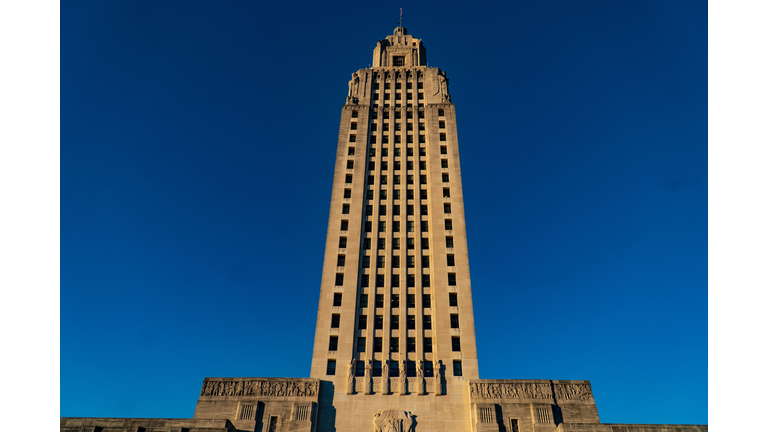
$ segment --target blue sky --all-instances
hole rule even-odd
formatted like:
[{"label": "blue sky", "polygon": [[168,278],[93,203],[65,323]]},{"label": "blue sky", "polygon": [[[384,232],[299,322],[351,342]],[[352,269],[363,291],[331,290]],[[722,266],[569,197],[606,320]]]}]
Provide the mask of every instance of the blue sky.
[{"label": "blue sky", "polygon": [[61,6],[61,415],[104,417],[191,417],[204,376],[308,376],[340,113],[351,73],[369,66],[376,41],[392,33],[402,6],[405,27],[427,47],[429,65],[446,70],[457,117],[481,378],[590,379],[603,423],[707,423],[707,3],[691,1],[443,3],[321,3],[99,2],[72,1]]}]

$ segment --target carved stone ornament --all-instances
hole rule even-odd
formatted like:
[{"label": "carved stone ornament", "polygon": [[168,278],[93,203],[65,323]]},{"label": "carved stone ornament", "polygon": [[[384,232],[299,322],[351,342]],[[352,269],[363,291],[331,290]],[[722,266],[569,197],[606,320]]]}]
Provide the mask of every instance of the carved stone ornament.
[{"label": "carved stone ornament", "polygon": [[383,410],[377,412],[374,416],[373,422],[374,424],[374,432],[414,432],[415,423],[414,416],[409,412],[398,410]]},{"label": "carved stone ornament", "polygon": [[511,398],[524,399],[552,399],[551,385],[548,383],[470,383],[470,394],[472,398],[495,399],[507,399]]},{"label": "carved stone ornament", "polygon": [[313,397],[318,394],[319,383],[315,382],[301,381],[294,381],[250,380],[222,381],[210,380],[206,380],[201,391],[201,396],[286,396]]},{"label": "carved stone ornament", "polygon": [[590,401],[592,398],[592,392],[590,384],[586,383],[571,383],[567,384],[555,384],[555,394],[558,400],[567,400]]}]

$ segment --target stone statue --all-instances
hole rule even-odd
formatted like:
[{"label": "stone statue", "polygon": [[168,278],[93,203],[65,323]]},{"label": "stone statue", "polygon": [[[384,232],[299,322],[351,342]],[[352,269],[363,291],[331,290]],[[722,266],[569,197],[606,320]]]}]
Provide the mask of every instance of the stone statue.
[{"label": "stone statue", "polygon": [[368,358],[365,363],[364,382],[364,394],[372,394],[372,359]]},{"label": "stone statue", "polygon": [[439,86],[440,91],[442,95],[442,100],[448,102],[450,101],[450,97],[448,93],[448,80],[444,71],[440,71],[438,76]]},{"label": "stone statue", "polygon": [[346,394],[353,394],[354,392],[355,377],[356,367],[356,361],[353,357],[349,364],[347,384],[347,389]]},{"label": "stone statue", "polygon": [[402,360],[400,369],[399,373],[400,381],[400,395],[407,395],[407,360]]},{"label": "stone statue", "polygon": [[442,361],[438,360],[435,368],[434,379],[434,393],[437,395],[442,395],[442,381],[443,377],[442,372]]},{"label": "stone statue", "polygon": [[423,395],[427,392],[425,390],[424,371],[424,360],[418,360],[417,365],[417,395]]},{"label": "stone statue", "polygon": [[390,389],[389,384],[390,386],[389,375],[389,360],[383,360],[382,371],[382,381],[381,379],[382,385],[381,392],[384,394],[390,394]]}]

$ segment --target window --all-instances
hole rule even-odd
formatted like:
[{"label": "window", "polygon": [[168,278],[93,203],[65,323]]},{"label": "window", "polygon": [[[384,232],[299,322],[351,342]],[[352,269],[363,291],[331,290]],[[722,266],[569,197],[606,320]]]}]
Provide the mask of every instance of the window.
[{"label": "window", "polygon": [[366,294],[361,294],[360,297],[360,303],[359,307],[362,308],[367,308],[368,304],[368,295]]},{"label": "window", "polygon": [[399,275],[395,274],[391,281],[391,286],[394,287],[399,287]]},{"label": "window", "polygon": [[[411,161],[407,161],[406,164],[407,170],[413,170],[413,162]],[[412,149],[410,149],[408,150],[412,152]],[[413,154],[409,154],[410,157]]]},{"label": "window", "polygon": [[414,199],[414,193],[413,189],[408,189],[406,192],[406,198],[410,200],[410,199]]},{"label": "window", "polygon": [[405,57],[403,56],[393,56],[393,66],[405,66]]},{"label": "window", "polygon": [[428,199],[427,192],[427,190],[425,189],[421,189],[420,192],[420,199]]},{"label": "window", "polygon": [[356,142],[356,135],[352,134],[350,135],[349,136],[349,142],[352,143]]},{"label": "window", "polygon": [[[424,255],[426,256],[422,256],[422,267],[427,268],[429,267],[429,262],[430,264],[429,257],[430,256]],[[427,286],[429,286],[428,284]]]},{"label": "window", "polygon": [[357,122],[352,122],[350,125],[350,130],[357,130]]},{"label": "window", "polygon": [[369,268],[370,266],[370,256],[364,255],[361,260],[361,264],[362,268]]},{"label": "window", "polygon": [[376,294],[375,297],[375,307],[378,308],[383,308],[384,304],[384,298],[383,294]]},{"label": "window", "polygon": [[330,336],[329,345],[328,351],[336,351],[338,347],[338,336]]},{"label": "window", "polygon": [[400,230],[400,222],[398,221],[393,221],[392,225],[393,227],[393,232],[399,232]]},{"label": "window", "polygon": [[400,161],[395,161],[393,167],[395,171],[400,170],[401,165]]},{"label": "window", "polygon": [[395,119],[401,119],[401,112],[399,111],[395,111]]},{"label": "window", "polygon": [[349,214],[350,210],[350,205],[348,204],[344,204],[342,208],[342,214]]},{"label": "window", "polygon": [[[406,206],[407,210],[407,215],[414,215],[414,206],[412,205],[408,205]],[[409,177],[411,177],[410,175]]]},{"label": "window", "polygon": [[[419,143],[425,143],[425,136],[423,135],[419,135]],[[419,130],[424,130],[424,127],[423,123],[420,123],[419,126]]]},{"label": "window", "polygon": [[[383,118],[385,119],[389,119],[389,111],[384,111],[383,114]],[[390,84],[386,84],[387,86]],[[386,87],[387,89],[390,87]]]},{"label": "window", "polygon": [[416,257],[408,255],[410,256],[407,256],[407,262],[406,264],[407,268],[414,268],[415,266],[415,258]]},{"label": "window", "polygon": [[341,306],[342,298],[342,294],[340,293],[334,293],[333,301],[333,305],[334,307],[338,307]]},{"label": "window", "polygon": [[453,360],[453,376],[457,377],[462,376],[462,369],[461,360]]},{"label": "window", "polygon": [[368,169],[371,170],[375,170],[375,162],[369,162],[368,165]]},{"label": "window", "polygon": [[421,205],[421,215],[428,215],[428,206],[426,205]]},{"label": "window", "polygon": [[440,117],[444,116],[444,109],[438,109],[438,116],[442,116]]},{"label": "window", "polygon": [[341,286],[343,285],[344,275],[342,274],[336,274],[335,285],[337,286]]},{"label": "window", "polygon": [[386,175],[382,175],[381,178],[381,183],[382,185],[386,185],[387,183],[387,177]]},{"label": "window", "polygon": [[[365,352],[366,338],[364,337],[358,337],[357,340],[357,351],[363,353],[361,352]],[[362,363],[364,362],[358,362],[358,364]]]},{"label": "window", "polygon": [[447,266],[451,267],[455,266],[455,259],[453,254],[448,254],[447,257]]},{"label": "window", "polygon": [[[424,340],[424,352],[427,353],[431,353],[432,351],[432,338],[430,337],[425,337]],[[430,364],[431,366],[431,362],[429,362]]]},{"label": "window", "polygon": [[354,177],[350,174],[347,174],[345,178],[345,183],[350,184],[352,183],[352,178]]},{"label": "window", "polygon": [[443,173],[442,176],[442,182],[449,182],[449,175],[447,173]]},{"label": "window", "polygon": [[364,238],[363,241],[363,249],[366,250],[370,250],[371,248],[371,239],[369,238]]},{"label": "window", "polygon": [[440,154],[443,155],[447,155],[447,147],[445,146],[441,146],[440,149]]},{"label": "window", "polygon": [[385,266],[385,257],[383,256],[377,256],[377,268],[384,268]]},{"label": "window", "polygon": [[414,337],[409,337],[408,336],[407,341],[406,351],[410,353],[411,352],[416,352],[416,342]]},{"label": "window", "polygon": [[336,361],[334,360],[330,360],[330,358],[327,362],[326,376],[327,375],[335,375],[336,365]]},{"label": "window", "polygon": [[[408,378],[409,377],[415,377],[416,375],[416,368],[415,361],[408,361],[406,362],[407,372],[406,370]],[[414,344],[415,346],[415,341]]]},{"label": "window", "polygon": [[345,255],[338,255],[337,262],[337,267],[344,267],[345,265]]},{"label": "window", "polygon": [[[431,308],[431,296],[428,294],[423,294],[422,297],[422,307],[425,308]],[[427,276],[429,275],[424,275]]]},{"label": "window", "polygon": [[351,118],[358,118],[358,112],[357,110],[353,110],[351,116]]},{"label": "window", "polygon": [[[339,240],[339,248],[346,248],[347,240],[347,238],[345,237],[341,237]],[[345,227],[343,226],[343,228],[347,228]],[[347,221],[342,221],[345,222]]]},{"label": "window", "polygon": [[458,314],[451,314],[450,317],[450,322],[451,328],[459,328],[459,318]]},{"label": "window", "polygon": [[449,305],[452,307],[457,307],[458,305],[457,293],[449,293]]},{"label": "window", "polygon": [[453,237],[446,237],[446,247],[449,248],[453,248],[454,246]]},{"label": "window", "polygon": [[[387,148],[383,148],[381,153],[382,157],[387,157],[388,155],[388,150]],[[386,170],[387,168],[387,162],[382,162],[382,170]]]},{"label": "window", "polygon": [[428,232],[428,221],[421,221],[421,231],[424,232]]},{"label": "window", "polygon": [[410,274],[406,276],[407,283],[407,287],[415,287],[415,276]]},{"label": "window", "polygon": [[398,330],[399,328],[399,315],[392,315],[390,319],[391,327],[392,330]]},{"label": "window", "polygon": [[[382,352],[382,338],[380,337],[374,337],[373,350],[373,352]],[[381,372],[379,368],[379,377]]]},{"label": "window", "polygon": [[374,320],[374,329],[383,329],[383,316],[381,315],[375,315]]},{"label": "window", "polygon": [[347,199],[351,198],[351,189],[345,189],[344,192],[344,198]]},{"label": "window", "polygon": [[371,232],[372,230],[372,222],[370,221],[366,221],[364,224],[364,232]]},{"label": "window", "polygon": [[384,285],[384,275],[376,275],[376,287],[383,287]]},{"label": "window", "polygon": [[451,231],[452,229],[452,220],[448,219],[446,219],[445,222],[445,230]]},{"label": "window", "polygon": [[400,206],[398,205],[393,205],[393,215],[397,216],[400,215]]},{"label": "window", "polygon": [[[382,171],[386,171],[388,168],[388,163],[387,161],[383,161],[381,164],[381,169]],[[382,152],[382,156],[386,156],[385,151],[383,151],[387,149],[384,149]]]},{"label": "window", "polygon": [[442,159],[441,162],[441,168],[443,168],[447,169],[448,167],[448,163],[447,159]]},{"label": "window", "polygon": [[394,130],[397,131],[401,131],[401,123],[395,123],[394,126]]},{"label": "window", "polygon": [[365,274],[361,275],[361,286],[364,287],[368,287],[369,285],[369,275]]},{"label": "window", "polygon": [[445,122],[444,120],[440,120],[439,123],[439,127],[440,129],[444,129],[445,127]]},{"label": "window", "polygon": [[385,232],[386,230],[386,222],[384,221],[379,221],[378,226],[378,231],[381,232]]},{"label": "window", "polygon": [[423,318],[423,328],[426,330],[432,330],[431,315],[424,315]]},{"label": "window", "polygon": [[456,336],[453,336],[451,339],[452,343],[452,351],[457,352],[457,351],[461,351],[460,344],[460,337]]},{"label": "window", "polygon": [[382,138],[382,142],[383,144],[387,144],[389,142],[388,137],[388,135],[383,135]]},{"label": "window", "polygon": [[386,239],[384,238],[379,238],[377,244],[377,249],[381,250],[385,249],[385,245]]},{"label": "window", "polygon": [[[373,132],[377,131],[377,125],[376,123],[372,123],[370,127],[370,130]],[[372,138],[372,139],[376,137],[374,136],[370,137]]]},{"label": "window", "polygon": [[[422,287],[430,287],[430,275],[422,275]],[[431,307],[429,306],[423,306],[426,307]]]},{"label": "window", "polygon": [[395,268],[399,268],[400,264],[400,257],[396,255],[392,257],[392,267]]},{"label": "window", "polygon": [[407,325],[407,329],[412,330],[416,328],[415,320],[415,316],[413,315],[407,315],[406,323]]},{"label": "window", "polygon": [[[448,203],[444,203],[444,213],[447,214],[451,214],[451,205]],[[444,194],[445,196],[445,192],[446,194],[447,189],[444,189]]]},{"label": "window", "polygon": [[[397,337],[391,337],[390,340],[390,352],[398,352],[399,350],[399,338]],[[395,370],[396,370],[398,361],[393,361]]]},{"label": "window", "polygon": [[[382,362],[380,361],[373,361],[372,374],[373,377],[381,377],[382,373]],[[381,338],[377,338],[379,339],[378,351],[376,351],[376,342],[374,342],[374,351],[377,352],[381,352]]]},{"label": "window", "polygon": [[347,162],[346,168],[349,169],[353,169],[354,167],[354,162],[350,160],[348,161]]},{"label": "window", "polygon": [[[413,156],[413,148],[407,148],[407,156]],[[413,169],[411,164],[411,168],[408,169]]]},{"label": "window", "polygon": [[[401,152],[399,147],[397,148],[395,148],[394,155],[395,157],[399,157],[401,156]],[[400,168],[395,168],[398,169]]]},{"label": "window", "polygon": [[340,320],[340,315],[338,314],[332,314],[331,324],[331,328],[339,328]]},{"label": "window", "polygon": [[455,273],[449,273],[448,276],[448,285],[451,286],[456,286],[456,277]]},{"label": "window", "polygon": [[[380,216],[385,216],[386,214],[386,205],[380,205],[380,209],[379,212]],[[384,184],[383,182],[382,184]],[[450,205],[449,206],[450,208]]]},{"label": "window", "polygon": [[386,200],[387,196],[387,190],[385,189],[380,191],[380,199],[382,200]]},{"label": "window", "polygon": [[[444,188],[443,191],[443,197],[446,198],[450,198],[450,189],[448,188]],[[446,212],[449,213],[451,212]]]},{"label": "window", "polygon": [[396,144],[401,142],[401,139],[400,135],[395,135],[394,137],[394,141]]},{"label": "window", "polygon": [[355,147],[349,147],[348,150],[348,155],[350,156],[354,156],[355,154]]},{"label": "window", "polygon": [[367,178],[367,184],[372,185],[374,182],[374,176],[372,175],[368,175]]},{"label": "window", "polygon": [[398,238],[394,238],[392,242],[392,246],[393,250],[399,250],[400,248],[400,239]]},{"label": "window", "polygon": [[399,294],[392,294],[391,299],[391,307],[394,308],[399,308]]},{"label": "window", "polygon": [[371,148],[370,150],[369,148],[369,156],[371,157],[375,157],[376,153],[376,149],[375,148]]},{"label": "window", "polygon": [[415,294],[407,294],[406,297],[407,307],[410,308],[416,307],[415,306]]},{"label": "window", "polygon": [[427,184],[427,176],[425,175],[420,175],[420,184]]},{"label": "window", "polygon": [[374,191],[370,189],[369,188],[366,192],[366,199],[368,200],[372,200],[374,195]]},{"label": "window", "polygon": [[400,175],[394,175],[393,178],[393,184],[397,185],[401,184],[401,180]]}]

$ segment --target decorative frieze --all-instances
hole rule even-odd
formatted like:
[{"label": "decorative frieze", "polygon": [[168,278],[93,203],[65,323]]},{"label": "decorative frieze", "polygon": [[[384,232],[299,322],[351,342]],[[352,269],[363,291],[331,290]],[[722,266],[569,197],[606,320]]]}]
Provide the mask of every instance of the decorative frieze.
[{"label": "decorative frieze", "polygon": [[470,395],[472,398],[493,399],[552,399],[551,383],[531,383],[527,382],[519,383],[491,383],[481,382],[479,383],[470,383]]},{"label": "decorative frieze", "polygon": [[593,401],[592,390],[589,382],[564,382],[560,381],[548,382],[484,382],[471,382],[469,385],[471,398],[480,399],[555,399],[559,402],[568,401]]},{"label": "decorative frieze", "polygon": [[318,395],[319,389],[319,382],[296,380],[278,380],[256,379],[252,380],[247,379],[243,380],[228,381],[220,380],[204,380],[201,396],[257,396],[298,397],[314,397]]},{"label": "decorative frieze", "polygon": [[591,385],[588,383],[566,383],[562,384],[554,384],[555,396],[560,401],[592,401],[593,399]]}]

